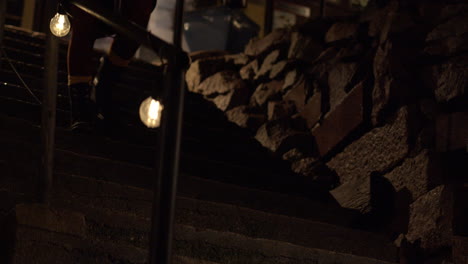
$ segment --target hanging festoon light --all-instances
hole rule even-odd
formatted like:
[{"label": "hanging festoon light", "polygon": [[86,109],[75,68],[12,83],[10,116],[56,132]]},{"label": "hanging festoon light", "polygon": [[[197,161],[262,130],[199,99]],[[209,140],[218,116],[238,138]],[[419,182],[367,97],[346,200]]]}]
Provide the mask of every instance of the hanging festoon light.
[{"label": "hanging festoon light", "polygon": [[161,121],[161,117],[163,109],[164,108],[160,101],[150,96],[141,103],[139,111],[140,118],[143,123],[149,128],[156,128],[160,126]]},{"label": "hanging festoon light", "polygon": [[50,29],[53,34],[54,35],[58,37],[63,37],[67,35],[70,31],[71,27],[71,24],[67,14],[66,13],[61,3],[59,3],[58,7],[58,11],[55,15],[50,21]]}]

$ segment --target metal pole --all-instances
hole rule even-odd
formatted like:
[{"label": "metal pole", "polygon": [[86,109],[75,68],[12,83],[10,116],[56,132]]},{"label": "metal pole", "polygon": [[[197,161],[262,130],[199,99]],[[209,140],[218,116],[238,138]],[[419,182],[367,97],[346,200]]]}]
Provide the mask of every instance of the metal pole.
[{"label": "metal pole", "polygon": [[175,48],[178,52],[176,57],[171,59],[169,67],[168,74],[165,78],[169,78],[170,85],[165,87],[163,99],[166,106],[166,110],[163,114],[163,121],[160,133],[158,155],[156,164],[157,176],[154,193],[152,224],[152,228],[150,242],[150,264],[171,264],[173,235],[175,204],[179,171],[180,150],[183,114],[185,85],[185,62],[183,57],[181,48],[184,0],[177,0],[175,10],[173,43]]},{"label": "metal pole", "polygon": [[[41,180],[40,198],[41,202],[46,203],[50,201],[53,179],[55,139],[56,115],[57,78],[58,66],[58,59],[59,43],[57,38],[53,36],[50,30],[46,30],[46,39],[44,83],[44,91],[42,107],[42,124],[41,129],[43,148],[42,171]],[[57,2],[53,0],[48,0],[46,6],[45,17],[52,17],[55,11]]]},{"label": "metal pole", "polygon": [[265,7],[265,12],[264,31],[264,35],[266,35],[272,32],[273,28],[273,21],[274,5],[273,0],[266,0]]}]

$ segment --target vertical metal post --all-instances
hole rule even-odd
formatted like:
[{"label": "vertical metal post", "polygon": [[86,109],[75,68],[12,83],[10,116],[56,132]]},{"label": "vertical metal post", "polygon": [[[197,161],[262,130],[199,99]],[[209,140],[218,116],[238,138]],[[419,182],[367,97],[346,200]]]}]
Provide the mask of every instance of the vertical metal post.
[{"label": "vertical metal post", "polygon": [[274,4],[273,0],[266,0],[265,5],[265,11],[264,30],[264,35],[266,35],[272,32],[273,28],[273,22],[274,8]]},{"label": "vertical metal post", "polygon": [[[53,181],[55,138],[56,116],[57,77],[58,69],[58,59],[59,43],[57,38],[53,36],[50,30],[46,30],[46,37],[45,63],[44,80],[44,91],[42,107],[42,122],[41,131],[43,151],[42,167],[42,173],[40,181],[40,198],[41,202],[46,203],[50,201],[51,192]],[[53,0],[47,0],[45,17],[52,17],[55,11],[57,2]]]},{"label": "vertical metal post", "polygon": [[[157,173],[157,180],[155,185],[154,194],[152,222],[152,228],[150,240],[150,264],[167,264],[171,263],[175,206],[179,170],[180,150],[184,102],[185,82],[184,78],[185,74],[181,54],[171,59],[169,67],[168,74],[165,78],[169,78],[170,85],[165,87],[163,102],[166,108],[163,114],[162,126],[160,131],[159,148],[156,167]],[[182,29],[184,0],[177,0],[175,10],[173,43],[177,50],[181,51]]]},{"label": "vertical metal post", "polygon": [[320,18],[324,18],[325,16],[326,0],[321,0],[320,3]]}]

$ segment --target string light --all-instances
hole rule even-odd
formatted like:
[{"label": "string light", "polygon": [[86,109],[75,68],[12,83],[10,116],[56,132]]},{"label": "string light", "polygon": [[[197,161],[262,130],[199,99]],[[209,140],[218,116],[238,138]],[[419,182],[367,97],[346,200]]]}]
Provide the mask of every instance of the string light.
[{"label": "string light", "polygon": [[68,16],[62,12],[58,11],[55,15],[50,21],[50,29],[53,34],[54,35],[58,37],[63,37],[67,35],[70,32],[71,26]]},{"label": "string light", "polygon": [[154,99],[150,96],[141,103],[139,111],[140,118],[141,120],[147,127],[152,128],[156,128],[160,126],[162,112],[164,107],[163,106],[160,102],[160,101]]}]

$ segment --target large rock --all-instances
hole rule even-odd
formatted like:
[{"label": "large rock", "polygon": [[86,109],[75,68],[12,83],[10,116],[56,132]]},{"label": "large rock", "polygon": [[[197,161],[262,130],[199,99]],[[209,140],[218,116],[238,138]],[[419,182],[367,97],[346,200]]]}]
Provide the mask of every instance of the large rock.
[{"label": "large rock", "polygon": [[288,59],[303,60],[301,61],[311,62],[315,60],[319,56],[323,49],[323,44],[315,38],[311,36],[305,35],[299,32],[293,32],[291,35],[291,44],[288,53]]},{"label": "large rock", "polygon": [[226,115],[228,120],[236,124],[241,127],[246,128],[248,128],[254,130],[258,129],[265,121],[266,120],[265,115],[252,111],[251,109],[246,106],[237,106],[239,107],[235,107],[230,110],[226,111]]},{"label": "large rock", "polygon": [[192,92],[196,92],[197,87],[207,78],[216,73],[220,71],[229,69],[230,64],[226,63],[225,57],[215,57],[205,58],[198,60],[191,64],[189,68],[186,73],[186,81],[188,90]]},{"label": "large rock", "polygon": [[269,103],[268,101],[267,112],[268,120],[271,120],[270,121],[284,118],[292,116],[296,111],[295,106],[292,102],[278,101],[270,101]]},{"label": "large rock", "polygon": [[246,65],[240,69],[240,75],[243,80],[253,80],[253,79],[257,74],[259,70],[259,67],[258,60],[253,60],[253,61]]},{"label": "large rock", "polygon": [[339,63],[333,67],[328,76],[328,80],[330,99],[330,106],[331,110],[332,110],[345,99],[347,94],[346,89],[351,83],[357,71],[358,67],[358,63]]},{"label": "large rock", "polygon": [[340,105],[326,115],[322,123],[313,130],[312,133],[315,138],[319,154],[323,156],[327,154],[336,146],[346,138],[346,137],[363,123],[365,111],[364,106],[364,90],[363,85],[361,82],[350,92]]},{"label": "large rock", "polygon": [[263,61],[263,62],[255,77],[253,78],[256,80],[262,80],[269,76],[274,64],[279,60],[280,56],[280,50],[274,50],[268,55],[266,57]]},{"label": "large rock", "polygon": [[272,81],[268,83],[261,84],[257,87],[251,98],[251,103],[252,105],[261,107],[266,106],[267,102],[271,100],[276,100],[282,98],[280,94],[282,89],[283,83],[282,81]]},{"label": "large rock", "polygon": [[426,77],[433,89],[436,97],[437,101],[442,102],[447,102],[454,99],[466,96],[467,92],[468,80],[468,67],[466,67],[466,63],[468,59],[467,55],[455,57],[440,65],[435,65],[431,67],[430,76]]},{"label": "large rock", "polygon": [[303,110],[305,106],[307,93],[306,86],[306,82],[304,78],[303,78],[288,91],[284,94],[283,99],[283,100],[288,101],[290,101],[294,103],[298,112],[304,111]]},{"label": "large rock", "polygon": [[442,174],[440,163],[435,154],[431,153],[426,149],[415,157],[408,158],[400,165],[384,176],[387,180],[388,179],[398,193],[404,189],[408,190],[412,197],[411,196],[413,202],[441,183],[442,179],[441,178]]},{"label": "large rock", "polygon": [[453,212],[453,194],[451,188],[443,185],[435,188],[411,204],[410,209],[410,219],[408,229],[407,239],[411,242],[413,242],[420,239],[422,248],[429,250],[438,249],[444,247],[451,247],[452,243],[453,229],[452,230]]},{"label": "large rock", "polygon": [[261,39],[254,39],[249,42],[246,47],[244,53],[249,56],[257,57],[262,55],[275,49],[282,49],[286,48],[289,44],[290,40],[290,32],[285,29],[277,29],[265,37]]},{"label": "large rock", "polygon": [[364,214],[364,213],[368,213],[372,210],[371,203],[371,184],[370,177],[364,177],[366,178],[357,179],[345,183],[334,189],[330,193],[334,198],[342,207],[357,210]]},{"label": "large rock", "polygon": [[311,138],[309,134],[299,131],[295,130],[293,126],[289,120],[275,120],[267,123],[261,126],[258,130],[255,137],[263,146],[267,148],[273,152],[281,155],[290,150],[294,148],[307,146],[311,144]]},{"label": "large rock", "polygon": [[406,156],[409,150],[408,141],[410,132],[408,124],[409,114],[409,109],[405,107],[399,110],[394,120],[390,123],[382,127],[375,128],[345,148],[342,152],[331,159],[326,165],[336,171],[342,183],[361,178],[368,177],[373,172],[381,172],[389,169],[393,167]]},{"label": "large rock", "polygon": [[274,79],[282,79],[285,75],[286,71],[290,70],[294,66],[294,62],[292,61],[282,60],[273,65],[270,72],[269,77],[269,79],[273,80]]},{"label": "large rock", "polygon": [[227,63],[230,63],[239,67],[239,66],[243,66],[247,64],[249,61],[249,57],[243,53],[239,53],[237,54],[233,54],[225,55],[224,58]]},{"label": "large rock", "polygon": [[322,96],[321,92],[316,91],[309,99],[304,107],[303,111],[300,112],[299,115],[302,119],[304,119],[306,123],[308,128],[311,129],[315,126],[320,119],[322,115]]},{"label": "large rock", "polygon": [[455,112],[457,113],[445,114],[441,114],[436,117],[436,146],[437,150],[441,152],[452,151],[461,149],[468,148],[468,112]]},{"label": "large rock", "polygon": [[352,23],[345,23],[339,22],[334,24],[333,24],[327,33],[325,37],[325,42],[328,43],[337,41],[345,39],[354,38],[352,37],[356,36],[359,25],[360,24]]},{"label": "large rock", "polygon": [[216,74],[208,78],[199,85],[193,92],[199,93],[209,100],[213,101],[218,108],[224,111],[236,106],[245,104],[248,102],[248,98],[249,94],[248,89],[244,82],[236,72],[230,71],[224,71]]},{"label": "large rock", "polygon": [[284,80],[284,84],[282,88],[283,92],[285,92],[292,88],[298,81],[302,79],[303,76],[299,73],[297,69],[293,69],[287,73]]}]

